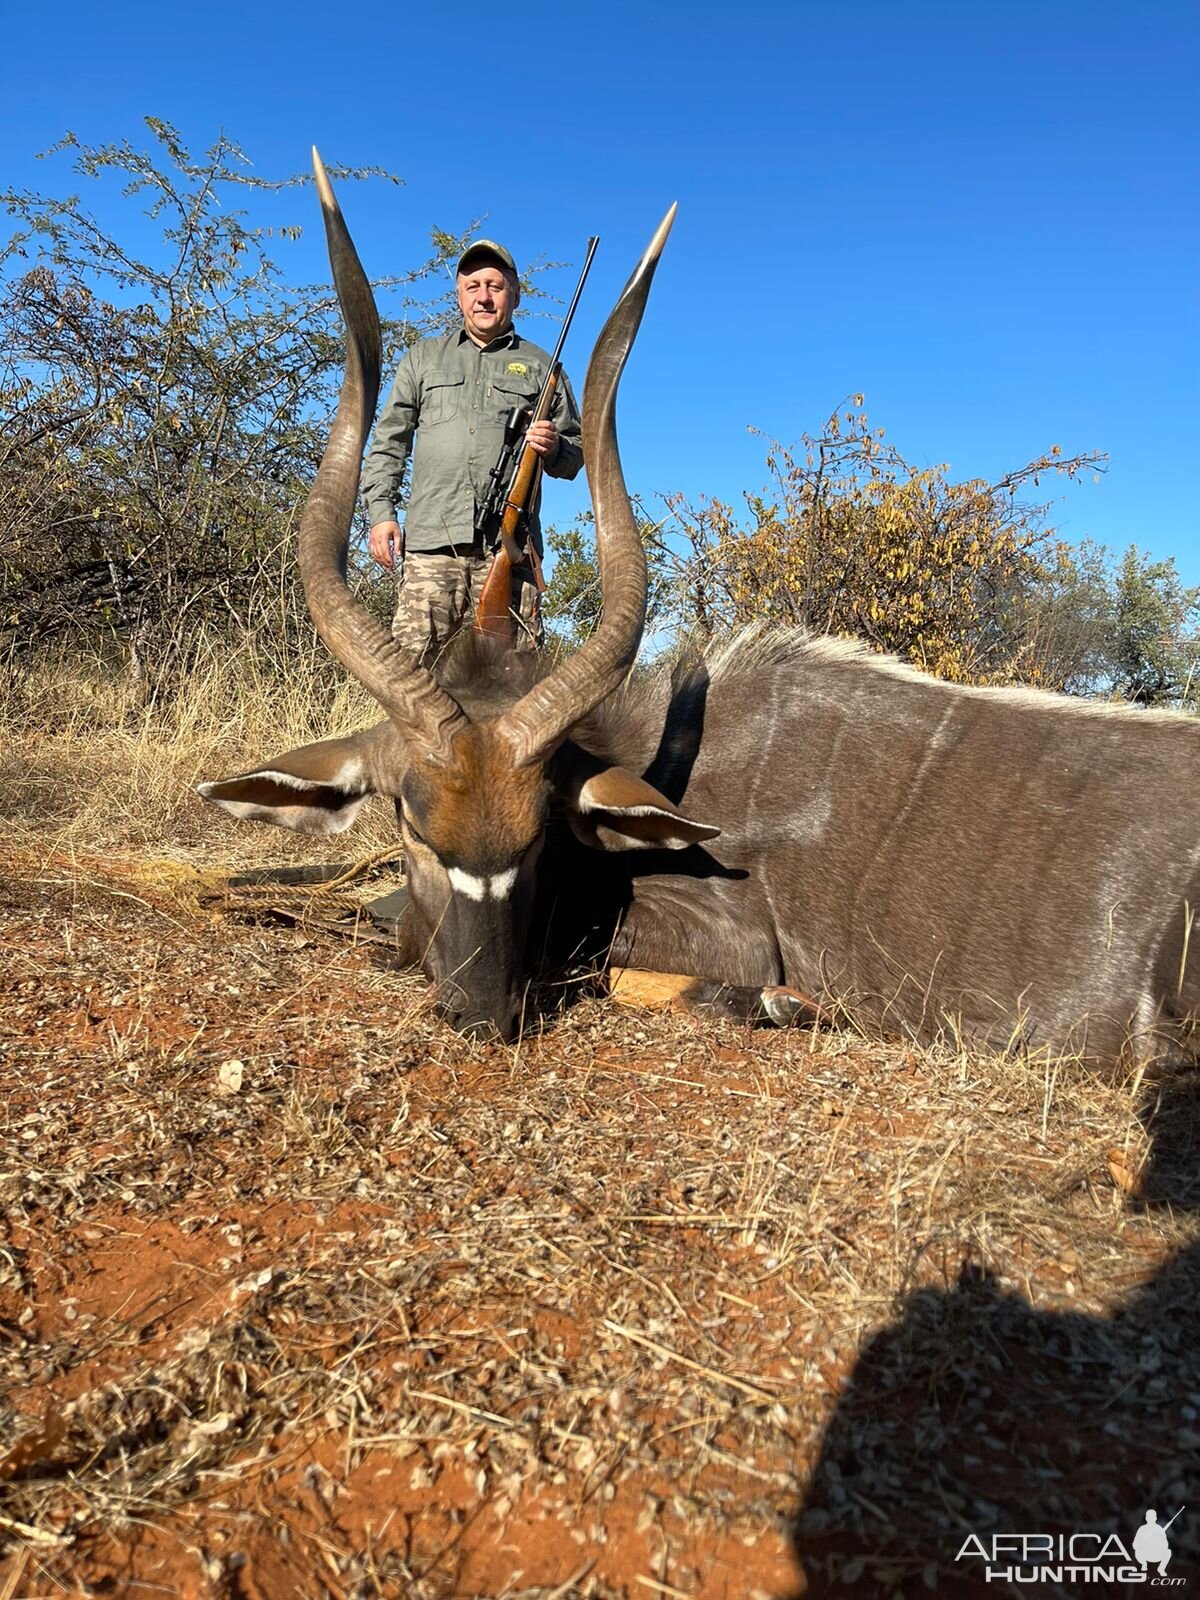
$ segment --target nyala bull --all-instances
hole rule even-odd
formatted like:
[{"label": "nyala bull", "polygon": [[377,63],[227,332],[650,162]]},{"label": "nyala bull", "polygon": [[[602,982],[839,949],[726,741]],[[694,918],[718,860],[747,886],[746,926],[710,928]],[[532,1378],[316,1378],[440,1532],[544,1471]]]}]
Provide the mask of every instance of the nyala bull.
[{"label": "nyala bull", "polygon": [[1191,929],[1200,899],[1200,725],[1178,716],[1099,707],[1036,692],[951,686],[848,644],[786,631],[750,631],[693,664],[631,676],[646,612],[646,567],[618,456],[614,399],[674,212],[659,227],[600,336],[587,373],[582,421],[604,601],[601,627],[577,652],[547,669],[478,636],[463,635],[432,672],[412,660],[349,593],[343,572],[362,452],[377,398],[381,342],[373,298],[320,161],[315,164],[335,281],[347,328],[346,374],[331,434],[302,522],[299,557],[308,605],[321,638],[387,713],[370,731],[293,750],[241,776],[201,785],[199,793],[237,815],[320,835],[346,829],[372,793],[395,800],[411,892],[400,945],[434,982],[442,1010],[461,1031],[514,1036],[531,964],[588,958],[686,975],[763,999],[771,1015],[835,1004],[872,1026],[926,1040],[940,1033],[995,1046],[1077,1050],[1099,1061],[1195,1044],[1200,968]]}]

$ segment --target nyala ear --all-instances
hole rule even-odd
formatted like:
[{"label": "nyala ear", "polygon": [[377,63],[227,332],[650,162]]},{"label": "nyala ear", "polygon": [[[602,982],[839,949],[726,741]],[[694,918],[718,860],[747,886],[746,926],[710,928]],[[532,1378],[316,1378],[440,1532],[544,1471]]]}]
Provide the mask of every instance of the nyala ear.
[{"label": "nyala ear", "polygon": [[231,778],[201,783],[196,788],[201,797],[218,805],[240,819],[264,821],[304,834],[333,835],[351,826],[372,789],[362,754],[362,735],[323,741],[290,751],[262,768]]},{"label": "nyala ear", "polygon": [[690,819],[654,787],[621,766],[606,766],[575,747],[564,746],[560,756],[560,794],[566,803],[568,817],[579,840],[593,848],[608,851],[659,849],[682,849],[718,836],[721,829]]}]

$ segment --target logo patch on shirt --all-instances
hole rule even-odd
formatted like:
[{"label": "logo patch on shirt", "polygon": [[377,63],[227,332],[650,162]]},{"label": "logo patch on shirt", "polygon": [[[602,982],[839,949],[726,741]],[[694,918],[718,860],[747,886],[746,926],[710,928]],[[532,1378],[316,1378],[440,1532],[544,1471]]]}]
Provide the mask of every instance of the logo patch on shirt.
[{"label": "logo patch on shirt", "polygon": [[527,366],[524,362],[514,361],[508,364],[506,368],[506,375],[526,376],[528,372]]}]

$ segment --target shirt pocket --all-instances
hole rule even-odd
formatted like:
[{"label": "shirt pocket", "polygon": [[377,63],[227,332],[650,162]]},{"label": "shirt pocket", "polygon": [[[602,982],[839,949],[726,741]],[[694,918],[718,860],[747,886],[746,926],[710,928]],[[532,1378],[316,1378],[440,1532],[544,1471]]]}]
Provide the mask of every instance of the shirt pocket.
[{"label": "shirt pocket", "polygon": [[505,374],[491,382],[491,397],[498,420],[504,420],[512,409],[517,408],[531,412],[536,404],[540,389],[539,379],[536,374],[521,375]]},{"label": "shirt pocket", "polygon": [[460,376],[426,379],[423,385],[418,426],[434,426],[452,420],[458,416],[461,406],[464,378]]}]

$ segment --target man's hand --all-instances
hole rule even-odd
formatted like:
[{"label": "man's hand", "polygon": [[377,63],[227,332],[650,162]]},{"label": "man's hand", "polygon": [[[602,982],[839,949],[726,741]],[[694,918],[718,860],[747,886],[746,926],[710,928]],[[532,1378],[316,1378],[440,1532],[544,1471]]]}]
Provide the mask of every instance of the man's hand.
[{"label": "man's hand", "polygon": [[559,446],[559,434],[555,423],[548,419],[531,423],[526,431],[525,440],[534,451],[548,464],[557,453]]},{"label": "man's hand", "polygon": [[404,534],[397,521],[389,520],[374,524],[370,530],[368,546],[371,556],[380,564],[390,570],[394,569],[396,556],[404,555]]}]

